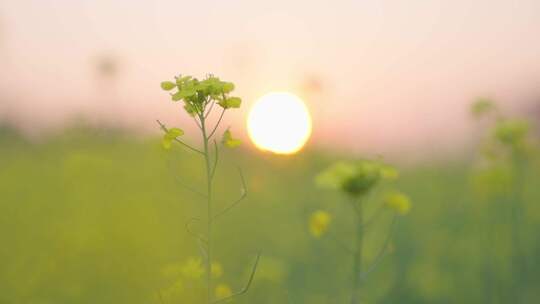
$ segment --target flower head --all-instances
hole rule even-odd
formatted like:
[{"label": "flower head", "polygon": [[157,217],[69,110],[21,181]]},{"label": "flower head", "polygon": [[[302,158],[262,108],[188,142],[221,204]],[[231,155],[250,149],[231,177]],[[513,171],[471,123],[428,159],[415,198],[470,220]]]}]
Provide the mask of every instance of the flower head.
[{"label": "flower head", "polygon": [[385,199],[385,203],[390,209],[394,210],[397,214],[401,215],[405,215],[410,212],[411,206],[410,199],[405,195],[399,192],[395,192],[388,194]]},{"label": "flower head", "polygon": [[529,126],[527,122],[523,120],[506,120],[501,122],[496,126],[494,135],[497,140],[504,144],[514,146],[518,146],[522,144],[527,135],[529,130]]},{"label": "flower head", "polygon": [[189,278],[195,279],[199,279],[204,274],[205,270],[202,264],[202,262],[200,258],[193,258],[193,257],[188,259],[182,268],[182,274],[185,276]]},{"label": "flower head", "polygon": [[203,114],[209,100],[213,100],[224,109],[237,108],[241,107],[241,99],[237,97],[228,96],[234,89],[233,83],[223,81],[213,75],[209,75],[203,80],[199,80],[190,76],[181,76],[175,77],[175,81],[165,81],[161,83],[161,89],[168,91],[177,90],[171,93],[171,99],[176,102],[182,100],[184,103],[184,108],[187,113],[193,116]]},{"label": "flower head", "polygon": [[318,210],[313,213],[310,218],[309,223],[309,230],[312,235],[317,238],[320,238],[326,231],[331,221],[331,217],[329,213],[321,210]]},{"label": "flower head", "polygon": [[211,269],[212,277],[218,279],[216,278],[220,278],[223,275],[224,271],[222,265],[218,262],[212,262]]},{"label": "flower head", "polygon": [[229,297],[232,295],[232,291],[230,287],[226,284],[221,283],[217,285],[215,289],[215,295],[217,299],[221,299]]},{"label": "flower head", "polygon": [[367,193],[378,183],[381,178],[388,179],[395,179],[398,177],[398,173],[396,169],[390,166],[375,161],[365,160],[354,162],[339,162],[333,165],[321,173],[316,178],[316,182],[319,186],[329,188],[341,190],[352,196],[361,196]]}]

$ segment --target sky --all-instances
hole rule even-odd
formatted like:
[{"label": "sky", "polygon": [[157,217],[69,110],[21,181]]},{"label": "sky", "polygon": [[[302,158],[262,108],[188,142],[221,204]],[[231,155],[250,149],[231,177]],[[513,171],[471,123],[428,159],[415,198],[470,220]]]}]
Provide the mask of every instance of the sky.
[{"label": "sky", "polygon": [[[102,124],[124,126],[145,132],[158,132],[154,120],[158,118],[169,123],[190,122],[159,88],[159,83],[180,73],[203,76],[209,72],[236,83],[237,93],[244,101],[243,109],[227,117],[243,136],[244,123],[248,108],[259,97],[272,91],[286,91],[299,95],[311,110],[314,125],[312,145],[356,151],[408,153],[445,151],[449,153],[471,141],[474,125],[467,113],[469,104],[478,96],[491,96],[511,110],[519,109],[529,112],[540,104],[540,0],[507,1],[499,0],[446,0],[309,1],[201,0],[195,1],[87,0],[3,0],[0,4],[0,118],[15,123],[30,134],[59,128],[82,118]],[[115,72],[105,76],[97,67],[104,61],[114,62]]]}]

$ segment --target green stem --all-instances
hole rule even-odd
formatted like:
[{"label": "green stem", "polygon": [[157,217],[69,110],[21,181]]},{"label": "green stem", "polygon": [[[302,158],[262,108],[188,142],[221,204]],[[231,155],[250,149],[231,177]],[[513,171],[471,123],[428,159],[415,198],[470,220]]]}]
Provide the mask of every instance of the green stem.
[{"label": "green stem", "polygon": [[207,287],[207,303],[210,304],[212,301],[212,282],[211,273],[212,257],[211,253],[212,237],[212,176],[212,169],[210,160],[209,149],[209,136],[207,136],[206,126],[205,119],[204,115],[200,115],[199,118],[201,122],[201,129],[203,138],[204,150],[204,155],[206,167],[207,181],[207,261],[206,265]]},{"label": "green stem", "polygon": [[527,275],[527,265],[521,238],[521,227],[523,219],[523,204],[522,206],[525,180],[524,175],[524,164],[519,152],[514,151],[514,157],[513,161],[516,172],[515,185],[511,199],[511,230],[512,246],[513,250],[512,255],[512,266],[514,274],[514,297],[519,304],[521,301],[521,289],[524,284],[525,286]]},{"label": "green stem", "polygon": [[362,202],[359,202],[358,205],[353,205],[357,203],[353,201],[352,204],[356,211],[354,214],[356,214],[355,220],[356,230],[355,243],[354,247],[353,268],[353,282],[352,291],[351,304],[355,304],[360,303],[361,286],[362,266],[363,237],[363,209]]}]

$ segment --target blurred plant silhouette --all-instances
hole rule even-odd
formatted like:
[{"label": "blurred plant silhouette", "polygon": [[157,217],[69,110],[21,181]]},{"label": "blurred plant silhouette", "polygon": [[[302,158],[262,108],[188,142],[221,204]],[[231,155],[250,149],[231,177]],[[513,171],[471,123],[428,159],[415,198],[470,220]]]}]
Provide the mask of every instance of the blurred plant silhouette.
[{"label": "blurred plant silhouette", "polygon": [[[524,207],[525,201],[524,197],[526,181],[532,162],[538,155],[537,145],[531,133],[530,123],[526,119],[520,118],[507,117],[493,101],[487,98],[481,98],[472,104],[471,111],[475,118],[486,124],[486,131],[478,152],[479,156],[472,177],[472,183],[475,194],[480,201],[487,203],[484,213],[486,222],[485,241],[486,239],[485,287],[486,303],[494,301],[495,293],[504,293],[503,297],[518,303],[522,302],[523,292],[529,283],[528,275],[528,264],[525,244],[523,240],[523,230],[527,224]],[[511,253],[492,251],[493,246],[506,240],[504,230],[508,231]],[[498,273],[509,261],[512,283],[506,284],[500,282],[504,274]]]},{"label": "blurred plant silhouette", "polygon": [[[362,293],[362,283],[367,277],[374,270],[385,255],[389,246],[398,215],[405,215],[410,211],[411,205],[409,198],[405,195],[395,190],[388,191],[373,213],[368,217],[366,213],[366,207],[370,199],[370,194],[380,183],[397,179],[399,174],[396,168],[377,161],[369,160],[361,160],[354,162],[337,162],[316,177],[316,184],[321,187],[336,190],[346,195],[346,199],[350,205],[355,216],[354,238],[352,247],[342,240],[332,237],[345,250],[353,256],[351,296],[351,304],[361,303]],[[364,242],[366,231],[380,217],[384,210],[390,210],[394,213],[388,233],[378,253],[369,265],[364,265]],[[314,237],[319,238],[327,231],[331,216],[326,212],[319,210],[312,214],[310,221],[310,232]]]}]

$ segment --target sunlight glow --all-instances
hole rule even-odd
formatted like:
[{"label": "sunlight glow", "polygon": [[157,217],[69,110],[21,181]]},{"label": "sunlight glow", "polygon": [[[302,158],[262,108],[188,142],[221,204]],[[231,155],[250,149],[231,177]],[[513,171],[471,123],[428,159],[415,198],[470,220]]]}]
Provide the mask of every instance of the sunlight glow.
[{"label": "sunlight glow", "polygon": [[284,92],[278,92],[265,95],[255,102],[249,113],[247,123],[249,136],[252,141],[259,149],[269,151],[280,154],[291,154],[299,151],[305,144],[311,135],[312,125],[311,117],[307,108],[303,101],[298,97],[292,94]]}]

